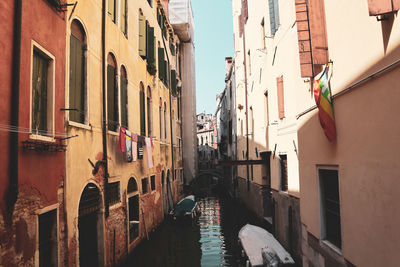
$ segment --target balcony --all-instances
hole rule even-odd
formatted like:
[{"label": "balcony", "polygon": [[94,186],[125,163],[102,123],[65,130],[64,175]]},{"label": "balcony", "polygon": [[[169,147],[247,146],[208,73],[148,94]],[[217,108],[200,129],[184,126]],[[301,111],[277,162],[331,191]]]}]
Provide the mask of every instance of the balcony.
[{"label": "balcony", "polygon": [[175,32],[179,37],[181,41],[188,42],[193,41],[194,31],[194,25],[193,14],[190,0],[170,0],[169,5],[169,20],[173,27]]}]

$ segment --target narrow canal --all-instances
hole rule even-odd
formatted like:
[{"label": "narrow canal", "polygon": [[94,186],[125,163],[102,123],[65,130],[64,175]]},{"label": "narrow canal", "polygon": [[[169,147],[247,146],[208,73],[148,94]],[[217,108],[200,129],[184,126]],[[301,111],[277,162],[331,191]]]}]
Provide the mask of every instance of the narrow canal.
[{"label": "narrow canal", "polygon": [[218,195],[208,197],[204,197],[199,200],[200,214],[198,218],[192,221],[178,222],[166,219],[151,236],[150,241],[145,241],[137,247],[129,257],[128,262],[123,266],[136,267],[195,267],[200,266],[204,267],[223,266],[238,266],[240,259],[240,250],[238,243],[237,235],[242,226],[248,223],[257,224],[257,220],[253,217],[240,205],[229,198]]}]

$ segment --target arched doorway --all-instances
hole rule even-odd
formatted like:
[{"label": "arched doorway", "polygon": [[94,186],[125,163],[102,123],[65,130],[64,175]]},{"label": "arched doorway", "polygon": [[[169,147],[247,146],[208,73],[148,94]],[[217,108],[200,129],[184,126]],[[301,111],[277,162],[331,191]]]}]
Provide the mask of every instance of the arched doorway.
[{"label": "arched doorway", "polygon": [[79,237],[79,258],[80,266],[104,266],[103,231],[102,197],[99,188],[93,182],[86,185],[81,196],[79,206],[79,217],[78,221]]},{"label": "arched doorway", "polygon": [[140,211],[139,202],[139,195],[138,186],[135,178],[131,177],[129,180],[127,189],[128,203],[128,217],[129,219],[128,224],[129,230],[129,243],[132,243],[135,239],[139,237],[140,223],[140,214],[139,209]]}]

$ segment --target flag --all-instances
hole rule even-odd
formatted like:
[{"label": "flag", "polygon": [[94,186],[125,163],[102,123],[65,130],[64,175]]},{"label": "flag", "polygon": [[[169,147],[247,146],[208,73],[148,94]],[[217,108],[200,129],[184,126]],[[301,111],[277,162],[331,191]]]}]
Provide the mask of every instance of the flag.
[{"label": "flag", "polygon": [[332,103],[330,90],[328,81],[327,72],[327,66],[325,66],[324,70],[320,73],[314,78],[314,95],[317,107],[320,110],[318,111],[320,123],[328,140],[332,142],[336,137],[336,133],[335,122]]}]

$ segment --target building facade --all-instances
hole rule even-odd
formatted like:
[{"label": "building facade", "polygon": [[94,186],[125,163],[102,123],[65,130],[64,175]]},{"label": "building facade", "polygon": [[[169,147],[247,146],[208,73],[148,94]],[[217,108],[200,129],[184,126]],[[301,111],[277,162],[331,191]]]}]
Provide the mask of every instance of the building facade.
[{"label": "building facade", "polygon": [[197,114],[197,142],[198,164],[198,169],[207,169],[215,167],[217,156],[217,150],[218,146],[217,137],[216,118],[211,114],[199,113],[201,114]]},{"label": "building facade", "polygon": [[0,201],[1,205],[0,228],[0,266],[51,266],[64,265],[65,246],[63,242],[65,235],[64,191],[65,179],[65,141],[66,135],[64,129],[65,37],[66,19],[63,6],[57,5],[49,1],[40,0],[29,3],[25,1],[4,1],[0,2],[2,26],[0,30],[0,45],[2,50],[0,78],[2,82],[1,92],[0,123],[1,170],[3,174],[0,179]]},{"label": "building facade", "polygon": [[[400,20],[396,14],[400,6],[398,1],[356,1],[344,9],[340,8],[346,1],[309,1],[311,39],[313,56],[314,75],[318,73],[326,63],[330,62],[327,75],[331,92],[336,130],[336,139],[331,142],[326,137],[319,121],[318,109],[315,109],[315,102],[306,89],[297,91],[298,105],[298,130],[303,262],[303,266],[398,266],[396,258],[400,232],[398,228],[399,214],[392,211],[400,209],[395,197],[399,194],[398,180],[400,167],[395,149],[399,144],[398,110],[399,88],[397,83],[400,71],[399,65],[400,55]],[[318,47],[324,47],[325,52],[321,55]],[[357,25],[350,23],[357,20]],[[320,56],[325,57],[320,61]]]}]

